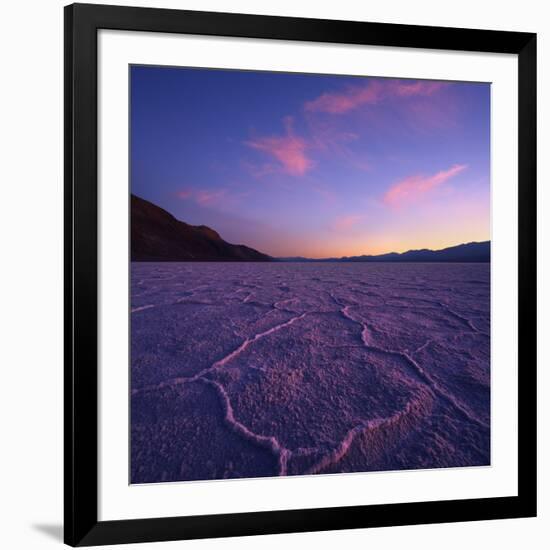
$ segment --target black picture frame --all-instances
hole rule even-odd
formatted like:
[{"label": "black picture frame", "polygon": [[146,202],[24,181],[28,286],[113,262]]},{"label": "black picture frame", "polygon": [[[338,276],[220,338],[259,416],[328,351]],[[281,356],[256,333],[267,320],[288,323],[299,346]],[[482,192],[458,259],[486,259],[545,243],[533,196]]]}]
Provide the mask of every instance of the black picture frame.
[{"label": "black picture frame", "polygon": [[[64,534],[67,545],[78,546],[265,534],[527,517],[536,516],[536,34],[528,33],[249,15],[83,4],[65,6],[65,161],[65,306],[65,367]],[[518,54],[518,68],[519,294],[518,345],[519,368],[518,423],[518,495],[506,497],[227,514],[109,521],[98,521],[98,300],[97,77],[97,32],[104,29],[321,42]]]}]

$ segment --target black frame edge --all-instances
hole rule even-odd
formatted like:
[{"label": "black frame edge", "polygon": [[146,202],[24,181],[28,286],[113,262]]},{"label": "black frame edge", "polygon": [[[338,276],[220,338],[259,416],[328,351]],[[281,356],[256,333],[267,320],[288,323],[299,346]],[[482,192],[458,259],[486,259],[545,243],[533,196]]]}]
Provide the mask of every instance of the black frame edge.
[{"label": "black frame edge", "polygon": [[65,181],[64,228],[65,250],[65,338],[64,423],[65,427],[64,448],[65,469],[64,484],[65,509],[64,540],[68,545],[77,545],[97,523],[97,438],[89,435],[97,433],[97,237],[97,112],[96,29],[87,16],[77,5],[64,7],[65,23],[65,122],[65,157],[64,161]]},{"label": "black frame edge", "polygon": [[195,539],[262,535],[381,527],[519,518],[528,516],[519,497],[501,497],[497,498],[477,499],[460,501],[460,506],[456,506],[457,501],[443,501],[315,509],[182,517],[156,518],[100,522],[79,542],[78,546],[86,546]]},{"label": "black frame edge", "polygon": [[518,429],[518,491],[524,505],[527,516],[536,516],[537,510],[537,333],[537,212],[536,204],[537,194],[537,36],[533,33],[518,55],[518,191],[519,222],[518,251],[518,357],[521,361],[518,377],[519,408]]},{"label": "black frame edge", "polygon": [[524,32],[384,23],[342,20],[313,19],[307,18],[220,12],[208,12],[161,8],[152,8],[76,3],[77,12],[87,19],[98,28],[152,32],[197,34],[202,35],[321,42],[381,46],[509,53],[518,53],[529,41],[533,34]]},{"label": "black frame edge", "polygon": [[[528,517],[536,516],[536,97],[536,34],[526,33],[325,20],[84,4],[75,4],[64,7],[64,95],[65,99],[64,114],[64,275],[65,279],[64,302],[64,430],[64,530],[65,544],[81,546],[251,535]],[[97,32],[100,28],[327,42],[508,53],[518,53],[518,71],[519,285],[519,354],[522,364],[519,376],[518,496],[480,499],[197,516],[108,521],[98,522],[97,438],[89,435],[97,433],[97,268]]]},{"label": "black frame edge", "polygon": [[74,520],[74,505],[73,482],[74,464],[72,458],[73,408],[72,403],[73,365],[72,344],[73,334],[72,303],[73,299],[72,268],[73,257],[72,252],[72,121],[73,114],[72,105],[73,56],[72,47],[73,40],[72,25],[73,9],[71,5],[64,8],[64,542],[73,545],[76,541],[73,528]]}]

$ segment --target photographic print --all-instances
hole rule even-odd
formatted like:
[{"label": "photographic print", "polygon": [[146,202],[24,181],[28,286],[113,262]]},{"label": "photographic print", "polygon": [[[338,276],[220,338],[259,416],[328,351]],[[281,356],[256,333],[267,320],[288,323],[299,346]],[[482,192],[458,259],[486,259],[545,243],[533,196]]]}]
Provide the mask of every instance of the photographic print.
[{"label": "photographic print", "polygon": [[183,481],[486,466],[490,464],[490,87],[489,83],[131,65],[130,76],[130,482],[134,484]]}]

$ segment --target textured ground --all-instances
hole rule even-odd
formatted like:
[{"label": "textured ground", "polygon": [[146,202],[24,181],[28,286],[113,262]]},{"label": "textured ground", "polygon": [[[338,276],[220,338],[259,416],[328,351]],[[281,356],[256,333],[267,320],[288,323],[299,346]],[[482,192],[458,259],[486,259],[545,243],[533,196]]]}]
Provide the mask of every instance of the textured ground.
[{"label": "textured ground", "polygon": [[131,482],[136,483],[186,480],[486,465],[490,460],[489,264],[208,263],[133,263],[131,277]]}]

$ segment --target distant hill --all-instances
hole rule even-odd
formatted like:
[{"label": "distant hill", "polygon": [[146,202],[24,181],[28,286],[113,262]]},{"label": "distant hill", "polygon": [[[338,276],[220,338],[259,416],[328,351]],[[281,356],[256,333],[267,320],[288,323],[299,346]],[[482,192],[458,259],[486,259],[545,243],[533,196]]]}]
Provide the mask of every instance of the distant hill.
[{"label": "distant hill", "polygon": [[271,257],[246,246],[231,244],[223,240],[216,231],[204,225],[194,226],[178,220],[168,212],[150,202],[131,194],[131,261],[273,261]]},{"label": "distant hill", "polygon": [[313,260],[306,258],[297,257],[291,258],[279,258],[278,261],[300,261],[304,262],[313,261],[336,262],[441,262],[470,263],[479,262],[483,263],[490,262],[490,241],[472,242],[458,245],[439,250],[422,249],[420,250],[412,250],[402,253],[390,253],[378,255],[366,255],[350,257],[335,258],[331,258],[319,260]]}]

